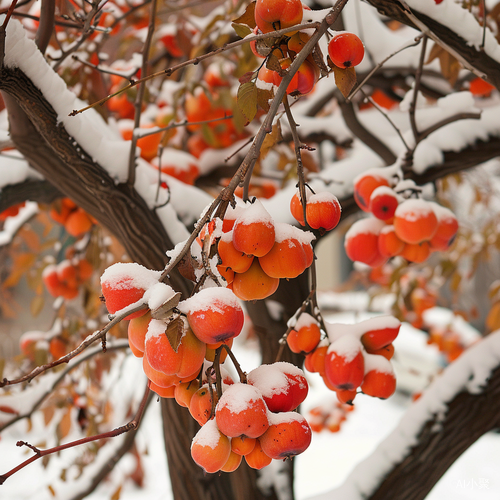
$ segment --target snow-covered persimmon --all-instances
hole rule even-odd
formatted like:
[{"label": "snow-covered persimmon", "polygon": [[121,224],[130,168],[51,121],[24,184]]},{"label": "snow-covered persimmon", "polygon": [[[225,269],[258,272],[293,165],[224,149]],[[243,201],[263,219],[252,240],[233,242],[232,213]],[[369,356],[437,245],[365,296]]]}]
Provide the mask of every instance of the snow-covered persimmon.
[{"label": "snow-covered persimmon", "polygon": [[[110,314],[114,314],[123,309],[141,300],[146,290],[158,282],[161,272],[148,269],[136,263],[116,263],[106,269],[100,279],[102,291],[107,309]],[[129,320],[140,316],[148,312],[146,307],[141,310],[128,315],[125,319]]]},{"label": "snow-covered persimmon", "polygon": [[273,414],[270,418],[270,425],[266,432],[259,438],[260,443],[264,452],[273,459],[280,460],[291,458],[303,452],[309,447],[312,437],[312,431],[306,419],[301,414],[294,412],[284,412],[277,414]]},{"label": "snow-covered persimmon", "polygon": [[259,262],[262,269],[266,274],[273,278],[294,278],[301,274],[306,269],[308,261],[303,245],[309,244],[314,237],[311,233],[303,232],[297,228],[284,223],[275,224],[275,242],[272,248],[266,255],[259,257]]},{"label": "snow-covered persimmon", "polygon": [[191,447],[191,454],[195,462],[207,473],[214,473],[220,470],[226,463],[230,456],[231,450],[230,440],[218,429],[214,420],[206,423],[198,432],[193,439]]},{"label": "snow-covered persimmon", "polygon": [[438,220],[431,204],[425,200],[421,199],[408,199],[400,204],[395,211],[393,224],[397,235],[404,243],[417,244],[431,239],[437,231],[438,225]]},{"label": "snow-covered persimmon", "polygon": [[271,364],[264,364],[251,371],[248,375],[248,383],[256,388],[260,391],[269,410],[274,413],[281,412],[287,412],[296,409],[306,398],[308,391],[308,384],[302,370],[291,363],[283,362],[278,362]]},{"label": "snow-covered persimmon", "polygon": [[230,437],[246,436],[252,438],[257,438],[263,434],[269,426],[268,414],[268,410],[261,392],[254,386],[247,384],[238,383],[232,385],[224,391],[216,407],[216,411],[215,415],[218,427],[224,434]]},{"label": "snow-covered persimmon", "polygon": [[248,204],[236,220],[233,229],[233,244],[236,249],[246,254],[258,257],[263,256],[270,251],[274,244],[275,240],[275,229],[274,222],[272,218],[259,200],[255,200],[254,203]]},{"label": "snow-covered persimmon", "polygon": [[243,310],[234,293],[227,288],[215,287],[217,288],[208,288],[201,290],[190,298],[183,301],[178,306],[180,311],[186,314],[188,322],[194,333],[202,342],[210,344],[227,341],[239,335],[242,329],[244,322],[244,315]]}]

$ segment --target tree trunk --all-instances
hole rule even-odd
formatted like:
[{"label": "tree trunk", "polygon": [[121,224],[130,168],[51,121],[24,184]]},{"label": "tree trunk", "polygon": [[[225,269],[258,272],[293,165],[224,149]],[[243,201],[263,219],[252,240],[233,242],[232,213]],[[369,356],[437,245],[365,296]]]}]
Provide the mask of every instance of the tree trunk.
[{"label": "tree trunk", "polygon": [[500,366],[493,373],[483,391],[478,394],[472,394],[468,392],[461,392],[447,405],[448,409],[444,419],[434,418],[428,421],[418,437],[418,444],[409,450],[404,459],[395,466],[369,498],[369,500],[392,500],[396,499],[413,500],[423,500],[456,459],[482,436],[491,430],[500,428]]}]

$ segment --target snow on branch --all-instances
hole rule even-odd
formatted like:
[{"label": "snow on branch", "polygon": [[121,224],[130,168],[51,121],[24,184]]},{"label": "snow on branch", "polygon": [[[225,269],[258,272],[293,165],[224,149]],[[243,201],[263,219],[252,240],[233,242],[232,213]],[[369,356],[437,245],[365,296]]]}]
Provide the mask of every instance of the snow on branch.
[{"label": "snow on branch", "polygon": [[403,23],[418,29],[426,34],[461,62],[465,67],[479,76],[485,78],[497,87],[500,87],[500,47],[493,34],[487,27],[485,31],[471,13],[453,0],[445,0],[439,4],[432,0],[411,0],[396,2],[385,0],[366,0],[380,12]]},{"label": "snow on branch", "polygon": [[[498,368],[500,364],[500,331],[496,331],[465,351],[458,359],[444,370],[409,409],[393,432],[380,444],[372,454],[355,468],[340,487],[312,498],[309,500],[326,500],[332,498],[349,498],[349,500],[360,500],[370,498],[393,470],[399,466],[407,466],[408,457],[414,457],[416,449],[425,433],[425,439],[432,440],[432,450],[426,449],[427,455],[425,462],[429,462],[429,467],[436,468],[436,462],[432,462],[432,454],[441,448],[436,441],[441,439],[450,420],[450,407],[456,401],[463,406],[454,409],[452,417],[456,420],[476,413],[472,411],[470,401],[461,397],[466,394],[470,397],[479,396],[488,389],[491,384],[498,386]],[[471,427],[460,429],[455,427],[452,437],[459,454],[479,436]],[[489,420],[488,425],[481,429],[483,433],[498,425],[498,410],[496,419],[486,415]],[[482,409],[488,406],[489,398],[480,401]],[[457,443],[463,440],[467,446],[460,447]],[[498,387],[493,395],[498,400]],[[428,478],[419,478],[424,482]],[[461,429],[463,436],[458,435]],[[425,461],[420,456],[420,462]],[[386,498],[382,495],[376,498]],[[425,498],[419,496],[411,498]]]},{"label": "snow on branch", "polygon": [[[76,117],[68,117],[71,112],[84,104],[67,87],[64,81],[49,65],[33,40],[28,38],[24,29],[19,21],[11,19],[7,27],[6,34],[4,66],[8,68],[18,68],[33,82],[56,112],[59,123],[63,124],[68,133],[75,139],[76,143],[107,171],[116,182],[125,182],[127,178],[127,169],[130,145],[120,137],[115,135],[96,111],[92,110]],[[4,20],[4,16],[0,16],[0,22]]]}]

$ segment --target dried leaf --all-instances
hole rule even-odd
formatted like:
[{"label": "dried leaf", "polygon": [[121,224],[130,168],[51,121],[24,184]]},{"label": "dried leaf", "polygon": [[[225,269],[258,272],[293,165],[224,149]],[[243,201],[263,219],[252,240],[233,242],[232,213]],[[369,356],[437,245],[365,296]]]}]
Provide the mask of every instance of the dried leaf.
[{"label": "dried leaf", "polygon": [[356,83],[356,77],[355,68],[351,67],[343,69],[338,67],[334,65],[333,70],[336,84],[338,88],[341,92],[345,98],[350,94]]},{"label": "dried leaf", "polygon": [[6,279],[3,283],[3,286],[7,288],[17,285],[22,275],[26,273],[33,265],[36,259],[36,255],[31,253],[21,253],[14,256],[13,259],[12,272]]},{"label": "dried leaf", "polygon": [[495,280],[490,286],[490,287],[488,291],[488,296],[490,300],[494,300],[500,292],[500,280]]},{"label": "dried leaf", "polygon": [[286,71],[282,69],[281,65],[278,58],[275,54],[270,54],[267,59],[266,62],[266,67],[270,70],[274,71],[280,75],[280,76],[284,76],[286,73]]},{"label": "dried leaf", "polygon": [[450,286],[451,290],[455,292],[459,290],[458,289],[460,285],[462,279],[461,275],[457,272],[455,272],[452,277],[450,282]]},{"label": "dried leaf", "polygon": [[260,159],[265,158],[269,152],[276,144],[282,140],[282,138],[280,122],[278,122],[274,125],[273,125],[271,133],[266,135],[263,142],[261,149],[260,155]]},{"label": "dried leaf", "polygon": [[169,322],[167,326],[165,333],[173,350],[177,353],[184,331],[184,322],[178,317]]},{"label": "dried leaf", "polygon": [[239,108],[250,123],[255,116],[257,112],[257,88],[255,82],[249,82],[241,85],[238,90],[237,99],[237,103]]},{"label": "dried leaf", "polygon": [[59,441],[63,440],[69,433],[71,429],[71,413],[69,409],[67,409],[63,415],[56,429],[56,434]]},{"label": "dried leaf", "polygon": [[194,271],[195,267],[193,259],[190,254],[187,254],[179,263],[177,266],[178,271],[184,278],[194,282],[196,281],[196,276]]},{"label": "dried leaf", "polygon": [[318,43],[314,46],[312,53],[312,57],[317,66],[320,68],[321,75],[322,77],[327,76],[329,72],[327,67],[324,61],[324,57],[322,52]]},{"label": "dried leaf", "polygon": [[248,26],[252,30],[256,27],[255,16],[255,9],[256,1],[252,1],[247,7],[244,13],[239,17],[233,21],[233,28],[235,24],[240,25],[244,25]]},{"label": "dried leaf", "polygon": [[153,319],[164,320],[172,316],[173,310],[179,303],[181,297],[181,293],[177,292],[172,296],[159,307],[151,311],[151,315]]},{"label": "dried leaf", "polygon": [[258,106],[266,112],[268,112],[270,108],[270,106],[269,101],[273,99],[274,95],[273,91],[259,88],[257,88],[257,102]]},{"label": "dried leaf", "polygon": [[44,418],[44,425],[47,426],[51,421],[55,413],[55,409],[54,406],[47,406],[42,409],[42,411]]},{"label": "dried leaf", "polygon": [[18,234],[23,238],[25,242],[28,247],[32,252],[39,253],[41,248],[40,238],[37,233],[30,229],[23,228]]},{"label": "dried leaf", "polygon": [[260,39],[255,41],[255,49],[258,54],[263,57],[267,57],[271,52],[272,51],[274,46],[277,39],[275,38],[268,38],[264,39]]},{"label": "dried leaf", "polygon": [[249,82],[253,79],[256,72],[254,71],[248,71],[239,78],[240,85],[241,84],[247,83]]},{"label": "dried leaf", "polygon": [[17,415],[20,413],[15,409],[9,406],[4,405],[0,405],[0,412],[5,413]]},{"label": "dried leaf", "polygon": [[30,310],[33,317],[36,317],[42,311],[44,304],[44,299],[43,295],[36,295],[32,300],[30,306]]},{"label": "dried leaf", "polygon": [[213,130],[208,124],[204,123],[201,129],[203,138],[208,145],[212,147],[217,147],[217,138]]},{"label": "dried leaf", "polygon": [[435,43],[431,50],[426,64],[430,63],[437,58],[439,59],[441,72],[443,75],[449,82],[452,86],[455,84],[458,77],[459,72],[462,66],[457,59],[439,45]]}]

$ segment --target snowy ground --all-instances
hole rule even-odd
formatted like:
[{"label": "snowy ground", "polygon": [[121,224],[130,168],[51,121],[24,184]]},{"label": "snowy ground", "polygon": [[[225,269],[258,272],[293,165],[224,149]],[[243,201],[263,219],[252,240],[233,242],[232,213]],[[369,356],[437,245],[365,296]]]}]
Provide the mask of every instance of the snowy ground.
[{"label": "snowy ground", "polygon": [[[303,455],[296,458],[296,488],[297,500],[303,500],[339,485],[357,463],[372,452],[380,441],[393,429],[411,402],[407,395],[398,393],[386,402],[360,395],[356,400],[356,410],[350,413],[340,432],[335,434],[325,431],[314,435],[311,446]],[[170,500],[172,496],[168,480],[166,462],[159,433],[161,428],[159,404],[153,402],[139,431],[138,446],[141,450],[148,449],[143,462],[147,473],[143,490],[137,488],[129,481],[123,484],[123,478],[135,467],[135,459],[129,454],[118,464],[110,479],[103,483],[96,492],[89,496],[89,500],[110,500],[122,483],[120,500]],[[429,495],[427,500],[498,500],[500,496],[500,434],[491,434],[485,436],[457,461]],[[0,488],[0,500],[48,500],[54,498],[66,500],[72,496],[73,490],[58,480],[60,470],[74,457],[74,450],[68,450],[52,458],[47,468],[43,469],[41,461],[34,463],[7,480]],[[408,327],[402,331],[396,348],[399,360],[396,365],[400,387],[415,390],[432,371],[438,368],[439,356],[433,348],[425,345],[425,336]],[[25,450],[14,446],[17,440],[26,438],[26,422],[21,422],[5,431],[0,442],[0,472],[4,472],[30,456]],[[322,383],[317,375],[309,377],[311,387],[310,395],[303,406],[304,415],[314,406],[331,400],[334,396]],[[246,354],[242,351],[237,354],[246,371],[258,365],[258,356],[254,350]],[[33,418],[33,429],[39,436],[38,444],[44,440],[42,423]],[[47,486],[52,484],[56,492],[55,498]],[[405,368],[410,362],[413,369],[409,374]],[[419,376],[414,369],[419,365],[422,369]],[[135,380],[131,369],[127,376]],[[428,361],[419,363],[424,358]]]}]

